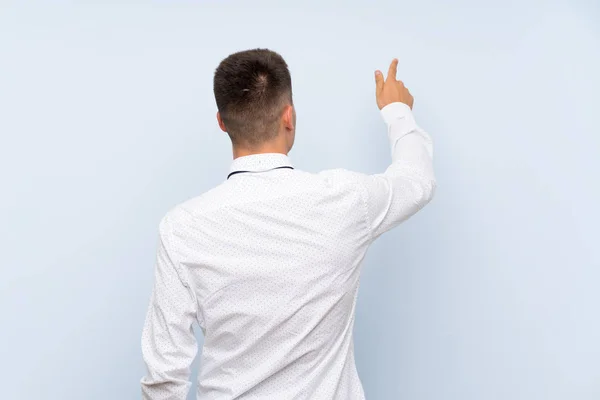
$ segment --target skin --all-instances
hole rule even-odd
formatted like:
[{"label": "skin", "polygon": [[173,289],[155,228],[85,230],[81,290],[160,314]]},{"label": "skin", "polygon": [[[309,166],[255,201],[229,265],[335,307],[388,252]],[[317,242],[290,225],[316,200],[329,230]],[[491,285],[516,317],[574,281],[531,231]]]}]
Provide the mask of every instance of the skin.
[{"label": "skin", "polygon": [[[270,153],[281,153],[287,155],[293,146],[295,138],[296,114],[294,107],[290,104],[289,104],[284,107],[279,121],[278,134],[275,138],[262,144],[258,147],[251,148],[242,146],[233,146],[233,158],[236,158],[253,154]],[[220,128],[223,132],[227,132],[227,129],[221,118],[220,113],[217,112],[217,120]]]},{"label": "skin", "polygon": [[[278,130],[278,135],[273,139],[260,145],[259,147],[253,148],[241,146],[233,146],[233,159],[253,154],[272,153],[281,153],[287,155],[293,146],[295,138],[296,118],[296,113],[293,105],[289,104],[284,107],[281,115]],[[380,70],[375,70],[376,96],[377,107],[381,109],[387,105],[394,102],[401,102],[407,105],[412,109],[414,101],[413,97],[405,86],[403,82],[396,79],[398,60],[394,58],[389,68],[386,80]],[[217,113],[217,120],[220,128],[223,132],[227,132],[227,128],[223,122],[219,113]]]},{"label": "skin", "polygon": [[402,81],[396,79],[398,60],[394,59],[389,68],[387,78],[384,80],[382,72],[378,70],[375,71],[376,91],[376,99],[379,109],[381,109],[387,105],[394,102],[401,102],[407,105],[412,109],[414,101],[413,97]]}]

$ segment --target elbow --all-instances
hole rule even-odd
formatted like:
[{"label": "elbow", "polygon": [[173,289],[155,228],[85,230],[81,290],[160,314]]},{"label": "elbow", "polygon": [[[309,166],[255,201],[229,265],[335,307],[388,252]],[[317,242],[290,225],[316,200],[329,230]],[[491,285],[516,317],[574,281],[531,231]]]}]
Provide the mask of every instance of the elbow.
[{"label": "elbow", "polygon": [[435,178],[431,178],[428,184],[427,199],[427,203],[429,203],[433,198],[435,194],[437,185]]},{"label": "elbow", "polygon": [[434,177],[429,178],[431,179],[427,179],[421,182],[420,189],[421,194],[417,201],[419,208],[422,208],[430,202],[433,198],[435,194],[437,185],[436,186],[436,181]]}]

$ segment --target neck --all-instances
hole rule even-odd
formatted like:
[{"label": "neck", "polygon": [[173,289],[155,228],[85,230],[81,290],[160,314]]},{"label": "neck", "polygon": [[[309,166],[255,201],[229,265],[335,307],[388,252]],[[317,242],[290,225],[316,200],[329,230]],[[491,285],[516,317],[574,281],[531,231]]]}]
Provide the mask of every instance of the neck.
[{"label": "neck", "polygon": [[277,143],[268,143],[255,148],[242,147],[240,146],[233,146],[233,158],[235,159],[241,157],[255,154],[274,153],[279,153],[287,155],[288,151],[287,146],[283,146]]}]

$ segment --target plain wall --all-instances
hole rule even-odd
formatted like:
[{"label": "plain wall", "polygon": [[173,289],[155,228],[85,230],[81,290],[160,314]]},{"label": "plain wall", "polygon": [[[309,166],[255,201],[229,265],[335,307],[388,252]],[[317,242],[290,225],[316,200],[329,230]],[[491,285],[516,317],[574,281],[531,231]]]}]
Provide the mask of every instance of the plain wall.
[{"label": "plain wall", "polygon": [[265,46],[281,52],[291,66],[298,117],[297,143],[290,155],[296,167],[310,171],[341,167],[369,173],[382,172],[390,160],[385,128],[375,104],[373,70],[386,69],[393,56],[400,59],[399,74],[414,95],[416,121],[433,136],[438,189],[433,202],[416,217],[376,242],[365,261],[355,328],[357,364],[368,399],[529,400],[587,400],[600,399],[600,257],[598,253],[600,145],[600,4],[596,1],[301,1],[1,2],[0,7],[0,170],[1,185],[0,374],[2,399],[139,399],[139,380],[145,372],[139,342],[152,284],[158,222],[169,208],[224,181],[232,157],[228,137],[217,128],[211,76],[219,61],[233,51]]}]

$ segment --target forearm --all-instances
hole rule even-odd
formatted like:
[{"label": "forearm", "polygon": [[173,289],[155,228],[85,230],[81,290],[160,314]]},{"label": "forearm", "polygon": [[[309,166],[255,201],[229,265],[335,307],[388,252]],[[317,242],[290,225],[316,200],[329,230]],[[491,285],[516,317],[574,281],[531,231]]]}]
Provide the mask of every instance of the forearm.
[{"label": "forearm", "polygon": [[392,157],[392,162],[384,174],[393,186],[396,181],[399,186],[405,186],[411,181],[422,195],[416,196],[415,201],[419,203],[427,203],[433,195],[435,188],[435,178],[432,159],[433,151],[432,141],[428,134],[418,127],[411,110],[407,105],[399,102],[394,102],[383,108],[381,112],[387,125]]}]

